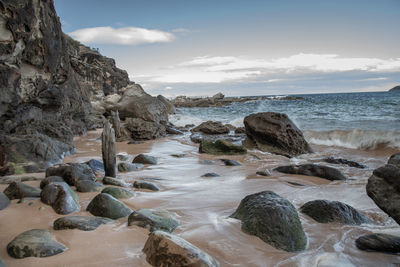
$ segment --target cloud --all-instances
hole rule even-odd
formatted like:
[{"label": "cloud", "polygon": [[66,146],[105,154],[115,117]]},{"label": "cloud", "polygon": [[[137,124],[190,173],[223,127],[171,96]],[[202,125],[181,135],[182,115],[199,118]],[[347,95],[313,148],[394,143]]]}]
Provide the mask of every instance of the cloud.
[{"label": "cloud", "polygon": [[165,31],[149,29],[133,27],[115,28],[107,26],[108,27],[101,27],[85,28],[74,31],[69,33],[69,35],[81,42],[88,44],[92,43],[101,44],[133,45],[145,43],[160,43],[169,42],[173,41],[175,37],[174,34]]}]

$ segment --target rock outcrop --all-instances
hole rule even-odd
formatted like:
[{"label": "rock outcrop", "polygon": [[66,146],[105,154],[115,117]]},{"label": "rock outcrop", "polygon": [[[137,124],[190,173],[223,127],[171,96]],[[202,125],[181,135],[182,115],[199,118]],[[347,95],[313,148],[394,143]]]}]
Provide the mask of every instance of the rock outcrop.
[{"label": "rock outcrop", "polygon": [[265,112],[263,113],[251,114],[244,119],[244,123],[246,131],[247,137],[244,144],[250,148],[256,148],[263,151],[281,155],[288,157],[292,157],[306,153],[311,153],[312,150],[304,138],[302,133],[292,121],[288,117],[286,114],[270,112]]},{"label": "rock outcrop", "polygon": [[396,86],[390,89],[389,92],[400,92],[400,85]]}]

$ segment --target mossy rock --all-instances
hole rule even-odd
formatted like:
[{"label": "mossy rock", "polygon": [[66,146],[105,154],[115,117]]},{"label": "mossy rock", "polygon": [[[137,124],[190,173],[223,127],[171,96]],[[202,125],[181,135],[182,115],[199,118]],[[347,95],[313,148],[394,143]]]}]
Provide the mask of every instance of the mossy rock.
[{"label": "mossy rock", "polygon": [[149,209],[140,209],[133,212],[128,218],[128,226],[135,225],[148,229],[152,232],[158,230],[166,231],[170,233],[174,231],[177,226],[178,228],[179,223],[176,219],[174,214],[170,212],[161,210]]},{"label": "mossy rock", "polygon": [[122,188],[114,187],[106,187],[100,192],[109,194],[118,199],[123,199],[130,198],[135,196],[135,193],[126,189]]},{"label": "mossy rock", "polygon": [[10,200],[15,199],[19,199],[27,197],[40,197],[41,190],[37,188],[27,185],[21,182],[12,182],[4,191],[4,193]]},{"label": "mossy rock", "polygon": [[104,187],[105,186],[101,184],[91,180],[79,180],[77,181],[76,181],[75,185],[78,192],[100,192]]},{"label": "mossy rock", "polygon": [[67,216],[58,219],[54,221],[53,226],[54,230],[74,229],[78,229],[84,231],[91,231],[97,229],[101,224],[105,224],[110,222],[113,220],[106,218],[101,217],[85,216]]},{"label": "mossy rock", "polygon": [[199,152],[202,153],[217,155],[238,155],[245,154],[247,153],[247,149],[243,146],[235,145],[225,140],[209,141],[203,140],[205,141],[202,141],[199,148]]},{"label": "mossy rock", "polygon": [[112,219],[116,219],[128,216],[132,213],[132,210],[119,200],[108,194],[101,193],[94,197],[87,207],[87,211],[96,216],[104,217]]}]

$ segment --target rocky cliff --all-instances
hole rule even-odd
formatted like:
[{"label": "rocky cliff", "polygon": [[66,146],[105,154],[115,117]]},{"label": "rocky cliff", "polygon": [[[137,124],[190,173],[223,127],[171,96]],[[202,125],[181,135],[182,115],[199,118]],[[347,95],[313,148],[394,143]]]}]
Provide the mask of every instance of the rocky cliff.
[{"label": "rocky cliff", "polygon": [[108,96],[122,94],[124,88],[134,85],[129,79],[126,71],[117,68],[113,59],[108,58],[70,38],[62,32],[60,22],[54,8],[53,0],[0,0],[0,154],[0,158],[5,158],[0,164],[0,175],[22,169],[30,171],[40,169],[59,161],[67,153],[74,152],[73,136],[101,126],[104,119],[101,113],[92,108],[91,102],[101,101]]}]

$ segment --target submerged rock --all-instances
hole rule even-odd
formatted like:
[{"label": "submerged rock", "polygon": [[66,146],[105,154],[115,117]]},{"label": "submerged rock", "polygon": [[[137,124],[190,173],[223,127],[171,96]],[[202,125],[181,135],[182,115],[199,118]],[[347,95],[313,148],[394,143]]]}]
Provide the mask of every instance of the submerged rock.
[{"label": "submerged rock", "polygon": [[220,177],[220,175],[216,173],[206,173],[201,176],[202,177]]},{"label": "submerged rock", "polygon": [[368,180],[366,188],[368,196],[374,201],[376,205],[391,217],[400,225],[400,169],[394,165],[389,164],[382,167],[378,168],[374,170],[372,176]]},{"label": "submerged rock", "polygon": [[133,186],[134,187],[140,189],[145,189],[153,191],[159,191],[160,189],[157,185],[151,182],[143,181],[134,181]]},{"label": "submerged rock", "polygon": [[367,217],[363,215],[351,206],[341,202],[336,201],[320,200],[315,200],[305,203],[300,209],[300,211],[305,214],[306,214],[315,220],[320,223],[338,223],[354,225],[359,225],[365,223],[372,223]]},{"label": "submerged rock", "polygon": [[107,177],[107,176],[103,178],[103,184],[107,185],[111,185],[123,187],[129,187],[129,184],[128,184],[122,180],[117,178],[109,177]]},{"label": "submerged rock", "polygon": [[132,213],[132,210],[123,203],[112,196],[104,193],[101,193],[94,197],[87,207],[87,211],[96,216],[104,217],[112,219],[116,219],[120,218],[125,217]]},{"label": "submerged rock", "polygon": [[219,159],[227,166],[239,166],[242,165],[238,162],[230,159]]},{"label": "submerged rock", "polygon": [[257,236],[262,240],[278,249],[281,249],[290,252],[300,251],[306,249],[307,239],[302,227],[298,214],[295,208],[290,202],[271,191],[265,191],[247,196],[242,200],[238,208],[231,216],[242,221],[242,230],[247,233]]},{"label": "submerged rock", "polygon": [[67,164],[62,164],[56,165],[47,169],[46,172],[46,177],[51,176],[59,176],[63,178],[65,182],[72,186],[76,184],[74,183],[79,180],[89,180],[96,181],[96,177],[92,169],[87,164],[83,163],[71,163]]},{"label": "submerged rock", "polygon": [[41,193],[41,201],[46,204],[51,205],[55,212],[59,214],[67,214],[75,212],[80,211],[80,206],[78,197],[74,191],[64,182],[53,182],[44,187]]},{"label": "submerged rock", "polygon": [[145,164],[156,165],[157,163],[157,158],[155,157],[143,154],[140,154],[134,158],[132,162],[133,163],[138,163]]},{"label": "submerged rock", "polygon": [[40,188],[42,189],[47,185],[53,182],[65,182],[63,178],[59,176],[49,176],[45,178],[40,182]]},{"label": "submerged rock", "polygon": [[247,153],[247,149],[242,146],[235,145],[227,141],[223,140],[218,140],[214,142],[210,141],[202,141],[199,148],[199,153],[204,153],[216,155],[236,155],[245,154]]},{"label": "submerged rock", "polygon": [[135,171],[139,170],[144,167],[144,165],[139,163],[134,163],[122,162],[118,164],[118,171],[121,172],[128,172]]},{"label": "submerged rock", "polygon": [[97,229],[101,224],[105,224],[110,222],[113,220],[106,218],[101,217],[85,216],[67,216],[58,219],[54,221],[53,226],[54,230],[74,229],[78,229],[84,231],[91,231]]},{"label": "submerged rock", "polygon": [[67,249],[64,245],[53,240],[51,235],[48,230],[36,229],[31,230],[27,231],[20,234],[11,241],[7,246],[7,251],[10,256],[14,258],[37,257],[47,257],[51,256],[56,255],[63,252]]},{"label": "submerged rock", "polygon": [[179,225],[179,223],[176,219],[174,214],[170,212],[162,210],[148,209],[140,209],[133,212],[128,218],[128,226],[137,225],[137,226],[149,229],[152,233],[153,231],[160,230],[165,231],[170,233],[174,231]]},{"label": "submerged rock", "polygon": [[228,126],[222,124],[221,122],[207,121],[205,122],[204,122],[199,125],[191,130],[193,132],[201,132],[207,134],[225,134],[230,132],[230,130]]},{"label": "submerged rock", "polygon": [[21,182],[13,182],[4,190],[4,194],[11,200],[15,199],[19,199],[27,197],[40,197],[41,190],[37,188],[27,185]]},{"label": "submerged rock", "polygon": [[6,208],[10,203],[10,200],[4,193],[0,192],[0,210],[2,210]]},{"label": "submerged rock", "polygon": [[314,164],[304,164],[300,165],[294,165],[280,166],[274,169],[274,171],[291,174],[296,174],[310,176],[314,176],[322,178],[333,181],[336,180],[346,180],[347,178],[338,170],[334,168],[326,166]]},{"label": "submerged rock", "polygon": [[97,192],[101,191],[104,187],[103,185],[97,182],[90,180],[80,180],[75,183],[76,188],[78,192]]},{"label": "submerged rock", "polygon": [[135,196],[135,193],[126,189],[122,188],[112,187],[106,187],[100,192],[109,194],[115,198],[119,199],[123,199],[130,198]]},{"label": "submerged rock", "polygon": [[394,253],[400,253],[400,237],[395,236],[387,234],[375,233],[373,234],[365,235],[358,238],[355,242],[357,247],[361,250],[371,251],[375,252]]},{"label": "submerged rock", "polygon": [[219,263],[210,256],[182,238],[162,231],[156,231],[151,233],[143,249],[143,251],[146,255],[147,262],[154,266],[178,266],[187,267],[191,266],[196,267],[219,267]]},{"label": "submerged rock", "polygon": [[288,157],[293,157],[298,155],[312,152],[312,149],[304,138],[302,133],[292,121],[288,117],[286,114],[270,112],[264,112],[250,115],[245,118],[244,122],[247,138],[244,144],[249,148],[256,148],[262,151],[268,152],[281,155]]},{"label": "submerged rock", "polygon": [[335,164],[340,164],[347,165],[351,167],[359,168],[363,169],[368,167],[367,166],[350,160],[339,158],[338,158],[329,157],[322,160],[328,163]]}]

